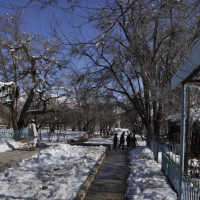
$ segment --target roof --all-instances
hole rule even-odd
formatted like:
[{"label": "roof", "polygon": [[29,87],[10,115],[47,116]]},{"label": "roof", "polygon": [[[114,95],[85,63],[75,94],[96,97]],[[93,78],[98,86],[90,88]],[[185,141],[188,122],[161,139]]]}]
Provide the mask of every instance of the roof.
[{"label": "roof", "polygon": [[194,47],[190,56],[186,62],[175,74],[172,78],[171,81],[172,89],[175,89],[178,85],[182,83],[185,84],[187,82],[191,81],[194,77],[200,70],[200,42],[198,42],[195,47]]},{"label": "roof", "polygon": [[14,84],[15,84],[15,83],[11,81],[12,82],[0,82],[0,89],[5,86],[10,87]]}]

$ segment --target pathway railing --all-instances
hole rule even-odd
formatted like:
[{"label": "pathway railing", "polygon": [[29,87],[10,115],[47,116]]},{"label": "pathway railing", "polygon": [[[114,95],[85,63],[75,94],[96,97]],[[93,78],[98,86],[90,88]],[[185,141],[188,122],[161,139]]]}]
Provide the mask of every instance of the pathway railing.
[{"label": "pathway railing", "polygon": [[164,152],[162,152],[162,170],[165,175],[169,180],[176,192],[178,193],[179,187],[179,175],[178,177],[179,171],[178,167],[175,162],[173,162],[173,159],[172,161],[169,155],[168,155]]},{"label": "pathway railing", "polygon": [[[162,170],[165,175],[168,179],[177,193],[178,195],[179,191],[179,155],[176,154],[179,152],[175,151],[179,148],[174,145],[170,145],[169,148],[168,147],[166,152],[166,148],[162,153]],[[200,200],[200,188],[198,182],[198,180],[185,175],[182,175],[183,185],[183,196],[182,194],[183,199],[181,200]]]},{"label": "pathway railing", "polygon": [[200,189],[196,184],[196,183],[192,181],[189,177],[183,176],[183,200],[199,200],[200,198]]},{"label": "pathway railing", "polygon": [[[178,195],[179,191],[179,167],[180,149],[179,144],[172,144],[172,143],[167,146],[164,147],[162,153],[162,170],[165,175],[168,179],[174,189],[177,193]],[[182,181],[183,179],[183,199],[181,200],[200,200],[200,188],[199,179],[191,178],[190,176],[182,175],[183,176]],[[155,159],[158,163],[158,159],[159,145],[155,140],[149,137],[147,142],[149,147],[153,153]]]}]

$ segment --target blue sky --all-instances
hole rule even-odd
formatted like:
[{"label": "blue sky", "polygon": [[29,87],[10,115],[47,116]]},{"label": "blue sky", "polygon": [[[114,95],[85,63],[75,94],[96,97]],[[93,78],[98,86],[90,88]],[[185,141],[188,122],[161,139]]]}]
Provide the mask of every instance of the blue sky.
[{"label": "blue sky", "polygon": [[[71,39],[72,39],[76,36],[80,37],[80,32],[72,27],[81,24],[82,20],[82,18],[78,16],[74,15],[72,15],[69,13],[66,14],[59,9],[50,7],[41,10],[41,11],[35,8],[36,7],[32,8],[31,7],[27,8],[23,8],[25,15],[24,14],[26,25],[25,30],[22,31],[28,32],[31,34],[38,34],[47,37],[51,37],[51,35],[50,35],[52,31],[51,26],[51,20],[56,20],[57,18],[59,22],[62,21],[62,25],[61,27],[63,32]],[[13,12],[13,9],[9,9],[9,8],[13,3],[17,5],[25,5],[27,2],[27,0],[1,0],[0,3],[0,11],[1,15],[6,15],[4,14]],[[83,33],[85,40],[89,40],[93,38],[98,34],[91,26],[85,25],[82,29],[82,35]],[[74,66],[81,68],[85,65],[87,65],[87,59],[81,59],[81,60],[77,58],[74,61],[73,67]],[[89,0],[83,0],[83,3],[86,4],[91,1],[95,2],[97,1]],[[86,14],[79,10],[77,10],[78,15],[84,15]],[[6,6],[8,8],[2,8],[2,6]],[[96,3],[93,5],[96,6]],[[92,4],[88,5],[92,6]],[[62,17],[65,16],[65,18]]]},{"label": "blue sky", "polygon": [[[46,36],[50,34],[51,32],[51,28],[52,20],[57,20],[57,18],[60,23],[62,20],[62,29],[65,34],[67,34],[67,36],[72,37],[78,34],[77,30],[73,29],[71,25],[75,26],[79,25],[82,21],[82,18],[78,16],[72,15],[69,12],[67,15],[59,9],[50,7],[41,10],[41,11],[35,8],[34,6],[34,8],[28,7],[30,8],[25,8],[23,9],[25,13],[25,20],[27,24],[26,27],[26,31],[27,31],[34,34],[42,34]],[[0,9],[1,15],[5,14],[8,12],[13,12],[13,10],[7,9],[11,6],[9,4],[24,5],[27,3],[27,0],[1,0],[0,4],[1,8]],[[83,32],[82,32],[87,39],[93,38],[97,33],[87,25],[82,28]],[[82,15],[86,14],[81,11],[79,9],[78,14]],[[2,8],[2,6],[6,6],[8,8]],[[91,0],[86,0],[84,3],[88,1],[90,1]]]}]

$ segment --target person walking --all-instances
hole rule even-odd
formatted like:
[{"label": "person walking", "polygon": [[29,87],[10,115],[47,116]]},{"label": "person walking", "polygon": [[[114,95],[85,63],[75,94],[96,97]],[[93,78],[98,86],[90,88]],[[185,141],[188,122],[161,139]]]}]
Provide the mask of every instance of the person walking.
[{"label": "person walking", "polygon": [[118,140],[117,133],[115,133],[113,140],[113,149],[116,150],[117,150],[117,144]]},{"label": "person walking", "polygon": [[131,148],[130,147],[131,139],[131,134],[129,133],[126,139],[127,145],[127,149]]},{"label": "person walking", "polygon": [[37,142],[37,138],[38,134],[36,129],[35,120],[32,119],[30,124],[29,124],[27,129],[28,129],[27,145],[28,145],[29,150],[34,150]]},{"label": "person walking", "polygon": [[133,135],[131,139],[132,147],[133,148],[137,147],[136,146],[137,139],[136,138],[134,132]]},{"label": "person walking", "polygon": [[122,150],[124,150],[124,146],[125,138],[125,132],[123,132],[120,137],[120,143],[118,147],[119,150],[122,145]]}]

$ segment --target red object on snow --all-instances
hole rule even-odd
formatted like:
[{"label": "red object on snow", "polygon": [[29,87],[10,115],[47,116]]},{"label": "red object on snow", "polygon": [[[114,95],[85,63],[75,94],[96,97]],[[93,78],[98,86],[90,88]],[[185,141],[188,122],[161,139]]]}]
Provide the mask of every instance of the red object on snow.
[{"label": "red object on snow", "polygon": [[43,185],[42,190],[44,190],[48,189],[48,186],[44,186]]}]

